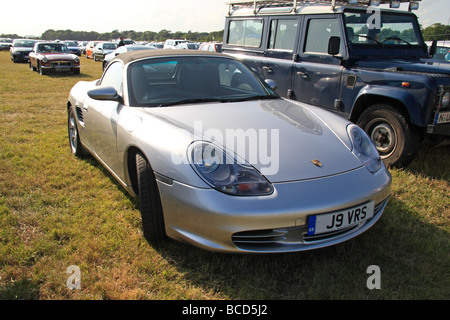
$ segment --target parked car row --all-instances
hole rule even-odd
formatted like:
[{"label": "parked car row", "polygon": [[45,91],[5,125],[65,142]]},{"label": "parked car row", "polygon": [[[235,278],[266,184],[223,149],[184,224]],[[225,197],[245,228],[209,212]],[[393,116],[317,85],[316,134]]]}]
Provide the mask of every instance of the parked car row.
[{"label": "parked car row", "polygon": [[32,51],[35,44],[39,40],[27,39],[15,39],[12,43],[11,47],[9,48],[10,52],[11,59],[14,63],[19,62],[26,62],[28,61],[29,53]]},{"label": "parked car row", "polygon": [[29,54],[29,66],[32,71],[37,71],[42,75],[43,75],[50,71],[57,72],[72,72],[75,74],[80,74],[80,58],[76,55],[70,52],[68,48],[64,43],[52,42],[38,42],[34,45],[33,49]]},{"label": "parked car row", "polygon": [[8,38],[0,38],[0,51],[9,50],[12,45],[13,40]]},{"label": "parked car row", "polygon": [[75,74],[80,74],[80,59],[75,48],[74,43],[67,41],[48,41],[29,39],[14,39],[10,47],[10,54],[11,60],[15,63],[20,62],[24,62],[28,63],[31,70],[36,71],[43,75],[49,72],[71,72]]}]

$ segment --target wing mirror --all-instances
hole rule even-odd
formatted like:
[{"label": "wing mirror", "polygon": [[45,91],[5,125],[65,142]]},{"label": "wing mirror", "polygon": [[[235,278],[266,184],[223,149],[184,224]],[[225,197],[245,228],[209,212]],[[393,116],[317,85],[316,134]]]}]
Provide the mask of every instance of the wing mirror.
[{"label": "wing mirror", "polygon": [[334,56],[339,54],[340,46],[340,37],[336,36],[332,36],[329,38],[328,49],[328,54],[332,55]]},{"label": "wing mirror", "polygon": [[432,58],[436,53],[437,49],[437,40],[433,40],[432,44],[429,50],[429,54]]},{"label": "wing mirror", "polygon": [[115,89],[111,86],[101,86],[99,87],[94,89],[88,90],[87,94],[91,99],[103,101],[114,101],[122,103],[122,98]]}]

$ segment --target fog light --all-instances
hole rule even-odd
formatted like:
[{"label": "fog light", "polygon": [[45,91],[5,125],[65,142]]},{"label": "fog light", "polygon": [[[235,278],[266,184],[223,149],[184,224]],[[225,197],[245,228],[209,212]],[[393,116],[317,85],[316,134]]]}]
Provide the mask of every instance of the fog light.
[{"label": "fog light", "polygon": [[400,1],[398,0],[392,0],[390,3],[390,8],[399,8],[400,6]]},{"label": "fog light", "polygon": [[392,0],[390,6],[388,7],[393,8],[397,9],[395,8],[400,8],[400,0]]},{"label": "fog light", "polygon": [[418,10],[419,7],[419,3],[417,2],[410,2],[409,7],[409,11],[414,10]]}]

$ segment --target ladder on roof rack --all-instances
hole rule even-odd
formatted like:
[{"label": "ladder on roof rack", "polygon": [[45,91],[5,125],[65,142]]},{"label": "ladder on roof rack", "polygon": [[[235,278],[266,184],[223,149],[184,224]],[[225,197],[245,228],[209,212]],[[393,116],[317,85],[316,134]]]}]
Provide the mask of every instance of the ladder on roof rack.
[{"label": "ladder on roof rack", "polygon": [[[229,16],[236,7],[252,7],[255,15],[261,7],[267,6],[276,7],[274,6],[292,7],[291,11],[296,9],[298,3],[305,3],[312,4],[316,3],[321,4],[330,4],[334,8],[338,4],[349,4],[349,0],[239,0],[226,2],[229,6]],[[388,0],[357,0],[356,4],[350,4],[353,5],[360,5],[367,6],[372,5],[387,4],[391,4],[391,2],[406,3],[415,3],[423,0],[394,0],[396,1]]]}]

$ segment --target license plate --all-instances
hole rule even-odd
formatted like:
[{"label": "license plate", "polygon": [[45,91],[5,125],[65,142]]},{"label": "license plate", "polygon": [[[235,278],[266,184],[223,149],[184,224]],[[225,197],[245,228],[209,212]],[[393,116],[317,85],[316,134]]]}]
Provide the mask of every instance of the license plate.
[{"label": "license plate", "polygon": [[343,210],[337,211],[331,213],[315,215],[309,217],[308,224],[308,235],[315,235],[340,230],[357,224],[361,222],[369,219],[373,217],[374,211],[374,202],[372,201],[358,206]]},{"label": "license plate", "polygon": [[55,71],[58,72],[65,72],[70,71],[70,67],[55,67]]},{"label": "license plate", "polygon": [[442,113],[436,113],[435,118],[434,124],[440,124],[450,122],[450,112],[444,112]]}]

